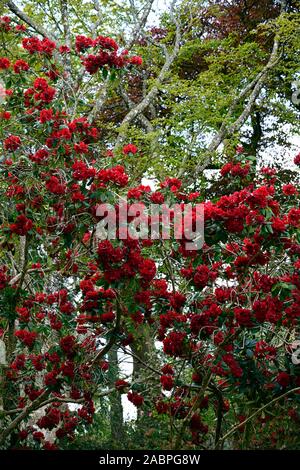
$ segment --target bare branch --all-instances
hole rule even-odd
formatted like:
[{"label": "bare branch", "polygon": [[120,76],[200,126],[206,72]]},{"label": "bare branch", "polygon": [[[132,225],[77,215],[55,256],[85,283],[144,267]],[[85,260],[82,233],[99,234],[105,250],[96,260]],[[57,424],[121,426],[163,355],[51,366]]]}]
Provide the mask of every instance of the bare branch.
[{"label": "bare branch", "polygon": [[70,30],[69,17],[68,4],[67,0],[60,0],[61,10],[61,16],[64,32],[65,40],[66,44],[70,49],[71,45],[71,34]]},{"label": "bare branch", "polygon": [[102,14],[101,9],[99,2],[99,0],[93,0],[94,7],[97,12],[98,18],[98,20],[92,26],[92,30],[94,38],[95,36],[98,28],[101,23],[101,18]]},{"label": "bare branch", "polygon": [[[152,132],[154,129],[151,123],[148,119],[144,114],[140,114],[138,118],[143,127],[145,128],[147,132]],[[120,87],[119,92],[124,101],[125,102],[129,109],[133,109],[135,104],[130,98],[124,89]]]},{"label": "bare branch", "polygon": [[[63,27],[64,33],[65,42],[67,46],[70,50],[71,48],[71,35],[69,19],[69,13],[68,4],[67,0],[60,0],[61,14],[61,19]],[[71,75],[71,61],[69,53],[64,55],[64,60],[66,68],[68,75]]]},{"label": "bare branch", "polygon": [[145,109],[150,105],[158,94],[160,85],[163,83],[170,69],[170,68],[178,54],[180,48],[181,32],[180,24],[173,14],[172,16],[176,26],[175,42],[171,54],[167,53],[165,62],[155,82],[155,83],[140,103],[130,110],[123,120],[120,126],[120,132],[117,141],[116,148],[120,145],[123,138],[126,134],[129,124],[142,114]]},{"label": "bare branch", "polygon": [[131,49],[135,42],[139,36],[146,23],[152,7],[154,0],[148,0],[148,1],[144,7],[144,10],[142,15],[140,19],[137,23],[131,34],[129,39],[125,47],[127,49]]}]

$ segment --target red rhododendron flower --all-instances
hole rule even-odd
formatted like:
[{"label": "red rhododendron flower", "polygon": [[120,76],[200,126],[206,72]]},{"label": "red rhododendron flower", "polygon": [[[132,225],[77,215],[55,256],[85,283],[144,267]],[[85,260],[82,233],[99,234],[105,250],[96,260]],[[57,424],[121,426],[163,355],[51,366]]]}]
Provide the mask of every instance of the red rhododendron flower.
[{"label": "red rhododendron flower", "polygon": [[141,263],[138,268],[140,275],[142,278],[148,281],[152,280],[155,276],[156,272],[156,266],[154,261],[150,259],[144,259]]},{"label": "red rhododendron flower", "polygon": [[136,407],[139,407],[143,405],[144,401],[144,397],[141,395],[135,392],[128,392],[127,397],[129,401],[133,403]]},{"label": "red rhododendron flower", "polygon": [[67,54],[71,52],[71,50],[68,46],[64,45],[61,45],[59,48],[59,52],[62,54]]},{"label": "red rhododendron flower", "polygon": [[294,163],[297,165],[300,165],[300,153],[296,155],[294,159]]},{"label": "red rhododendron flower", "polygon": [[285,221],[277,217],[273,217],[272,220],[272,227],[275,232],[284,232],[286,228],[286,226]]},{"label": "red rhododendron flower", "polygon": [[17,150],[20,146],[21,144],[21,140],[19,136],[11,135],[4,140],[4,149],[9,151],[13,151]]},{"label": "red rhododendron flower", "polygon": [[115,316],[114,312],[105,312],[107,313],[102,313],[101,316],[101,322],[104,324],[113,322],[115,318]]},{"label": "red rhododendron flower", "polygon": [[64,352],[67,354],[73,353],[76,345],[76,340],[74,336],[72,335],[68,335],[62,338],[61,338],[59,343],[62,350]]},{"label": "red rhododendron flower", "polygon": [[164,365],[161,369],[161,371],[163,374],[170,375],[174,375],[174,370],[172,366],[168,364]]},{"label": "red rhododendron flower", "polygon": [[44,379],[44,384],[49,387],[54,386],[57,384],[57,377],[59,372],[58,370],[54,370],[45,374]]},{"label": "red rhododendron flower", "polygon": [[282,189],[284,194],[287,195],[292,195],[297,194],[297,188],[292,184],[286,184],[288,185],[283,185]]},{"label": "red rhododendron flower", "polygon": [[32,332],[25,330],[18,330],[15,332],[15,336],[25,345],[30,348],[34,345],[35,342],[37,337],[37,333],[36,332]]},{"label": "red rhododendron flower", "polygon": [[19,24],[15,26],[15,30],[17,31],[24,32],[28,29],[27,28],[25,24]]},{"label": "red rhododendron flower", "polygon": [[56,48],[56,44],[54,42],[47,38],[45,38],[41,40],[39,38],[35,37],[30,37],[22,39],[22,44],[23,48],[27,50],[30,54],[39,53],[44,54],[48,56],[52,56],[53,52]]},{"label": "red rhododendron flower", "polygon": [[19,354],[19,356],[18,354],[13,362],[12,361],[11,367],[12,369],[21,370],[25,367],[26,359],[26,358],[25,354]]},{"label": "red rhododendron flower", "polygon": [[102,361],[99,363],[100,369],[104,372],[106,372],[109,368],[109,363],[106,361]]},{"label": "red rhododendron flower", "polygon": [[15,222],[9,226],[10,231],[19,235],[23,236],[27,234],[27,232],[31,230],[33,226],[33,224],[32,220],[27,218],[24,214],[20,214],[17,218]]},{"label": "red rhododendron flower", "polygon": [[153,203],[158,204],[163,204],[165,199],[163,194],[159,192],[155,192],[151,194],[150,198]]},{"label": "red rhododendron flower", "polygon": [[14,72],[18,74],[22,71],[28,71],[30,67],[28,63],[22,59],[18,59],[13,65]]},{"label": "red rhododendron flower", "polygon": [[76,153],[80,154],[84,154],[88,153],[89,150],[88,145],[83,142],[79,142],[79,143],[74,145],[74,149]]},{"label": "red rhododendron flower", "polygon": [[118,379],[115,383],[115,387],[118,391],[122,391],[129,386],[129,383],[126,381],[122,379]]},{"label": "red rhododendron flower", "polygon": [[130,153],[132,154],[136,154],[138,150],[138,148],[133,144],[128,144],[124,146],[122,150],[125,155],[126,153],[126,155]]},{"label": "red rhododendron flower", "polygon": [[39,431],[34,431],[36,432],[33,432],[32,436],[34,440],[39,442],[43,440],[45,437],[43,433]]},{"label": "red rhododendron flower", "polygon": [[4,112],[0,113],[0,117],[5,120],[9,120],[11,117],[11,113],[7,111],[2,111]]},{"label": "red rhododendron flower", "polygon": [[54,116],[53,115],[53,110],[51,109],[42,109],[40,113],[39,121],[42,123],[44,123],[52,120]]},{"label": "red rhododendron flower", "polygon": [[0,71],[1,69],[3,70],[8,69],[10,66],[10,60],[8,58],[4,57],[0,58]]},{"label": "red rhododendron flower", "polygon": [[169,391],[173,388],[174,384],[174,380],[172,376],[170,375],[163,375],[160,377],[160,381],[163,389]]},{"label": "red rhododendron flower", "polygon": [[7,32],[11,30],[10,24],[11,22],[11,18],[5,15],[5,16],[0,17],[0,29]]},{"label": "red rhododendron flower", "polygon": [[143,61],[142,57],[138,56],[132,56],[131,58],[130,56],[129,63],[130,63],[134,65],[138,65],[138,66],[142,65]]},{"label": "red rhododendron flower", "polygon": [[82,35],[77,35],[75,41],[75,45],[77,52],[81,52],[86,50],[88,48],[93,46],[94,45],[94,41],[93,39]]},{"label": "red rhododendron flower", "polygon": [[277,375],[276,380],[280,386],[281,385],[284,389],[285,388],[289,385],[290,381],[290,375],[285,372],[281,372]]},{"label": "red rhododendron flower", "polygon": [[170,332],[168,336],[163,340],[163,345],[164,351],[167,355],[174,356],[180,356],[183,354],[184,346],[184,342],[186,338],[186,333],[184,332],[178,332],[172,331],[174,332]]}]

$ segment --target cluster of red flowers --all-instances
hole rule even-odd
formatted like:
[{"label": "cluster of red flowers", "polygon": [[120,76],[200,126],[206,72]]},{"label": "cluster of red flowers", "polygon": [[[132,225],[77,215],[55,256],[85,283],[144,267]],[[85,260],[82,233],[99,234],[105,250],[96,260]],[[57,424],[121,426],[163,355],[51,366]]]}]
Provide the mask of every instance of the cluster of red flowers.
[{"label": "cluster of red flowers", "polygon": [[11,135],[5,139],[3,143],[4,149],[8,151],[16,151],[21,145],[21,140],[19,136]]},{"label": "cluster of red flowers", "polygon": [[163,389],[169,391],[173,388],[174,384],[174,380],[172,376],[170,375],[163,375],[160,377],[160,381]]},{"label": "cluster of red flowers", "polygon": [[4,70],[9,68],[11,64],[10,65],[10,61],[9,59],[5,57],[1,57],[0,60],[0,70]]},{"label": "cluster of red flowers", "polygon": [[41,124],[51,121],[54,117],[53,115],[53,111],[50,107],[50,109],[43,109],[40,111],[39,120]]},{"label": "cluster of red flowers", "polygon": [[100,36],[95,39],[80,35],[76,37],[75,47],[78,53],[83,53],[92,47],[95,51],[95,54],[88,54],[82,57],[82,62],[87,72],[91,74],[96,74],[100,68],[115,68],[117,69],[122,68],[129,64],[136,65],[142,65],[142,58],[137,56],[128,57],[128,50],[123,50],[120,54],[118,44],[113,39],[108,37]]},{"label": "cluster of red flowers", "polygon": [[25,49],[31,54],[37,53],[44,54],[51,57],[53,53],[56,48],[56,46],[55,42],[47,38],[43,38],[42,40],[36,37],[27,37],[22,40],[22,45],[24,49]]},{"label": "cluster of red flowers", "polygon": [[144,402],[144,398],[141,394],[134,392],[128,392],[127,397],[129,401],[133,403],[136,407],[140,407]]},{"label": "cluster of red flowers", "polygon": [[15,332],[15,336],[25,345],[30,348],[32,348],[37,337],[37,333],[35,332],[30,332],[26,330],[18,330]]},{"label": "cluster of red flowers", "polygon": [[79,52],[84,52],[86,49],[99,46],[100,48],[105,49],[112,51],[117,51],[119,47],[117,43],[111,38],[102,36],[100,36],[95,39],[81,35],[77,35],[79,36],[76,36],[75,44],[76,50],[79,54]]},{"label": "cluster of red flowers", "polygon": [[49,155],[49,151],[45,148],[37,150],[34,154],[33,154],[29,157],[32,161],[39,164],[47,159]]},{"label": "cluster of red flowers", "polygon": [[136,154],[138,150],[138,148],[133,144],[128,144],[124,146],[122,150],[125,155],[126,153],[126,155],[131,153],[132,154]]},{"label": "cluster of red flowers", "polygon": [[228,162],[230,163],[227,163],[221,168],[220,173],[223,177],[226,176],[237,177],[237,176],[242,178],[245,177],[249,174],[250,170],[250,162],[249,162],[245,165],[243,165],[239,162],[235,164],[232,162]]},{"label": "cluster of red flowers", "polygon": [[[103,169],[98,172],[96,176],[96,180],[98,180],[100,184],[101,183],[105,183],[112,182],[116,184],[121,187],[125,187],[127,185],[129,178],[127,174],[125,173],[125,169],[123,165],[118,165],[107,169]],[[97,189],[97,184],[93,185],[93,189]]]},{"label": "cluster of red flowers", "polygon": [[164,353],[171,356],[175,356],[181,357],[184,353],[184,348],[185,342],[187,335],[185,332],[180,332],[172,331],[164,338],[163,343]]},{"label": "cluster of red flowers", "polygon": [[130,384],[126,381],[122,379],[118,379],[115,383],[115,388],[119,391],[123,392],[125,388],[126,389],[129,385]]},{"label": "cluster of red flowers", "polygon": [[50,177],[46,183],[46,187],[49,192],[56,195],[61,195],[65,193],[66,191],[66,184],[63,182],[57,177],[53,175],[53,176]]},{"label": "cluster of red flowers", "polygon": [[26,107],[32,106],[38,109],[42,109],[45,104],[49,104],[53,101],[56,90],[50,86],[45,78],[36,78],[33,84],[33,87],[26,90],[24,94],[24,103]]},{"label": "cluster of red flowers", "polygon": [[31,219],[27,218],[24,214],[20,214],[16,219],[15,223],[14,223],[9,226],[11,232],[22,236],[26,235],[28,231],[32,229],[33,225],[33,223]]},{"label": "cluster of red flowers", "polygon": [[7,287],[8,283],[10,279],[10,277],[7,273],[8,269],[7,270],[7,266],[0,266],[0,289],[5,289],[3,288]]},{"label": "cluster of red flowers", "polygon": [[1,30],[6,31],[10,31],[11,27],[10,25],[11,21],[11,18],[7,16],[3,16],[1,17],[0,18],[0,26]]},{"label": "cluster of red flowers", "polygon": [[[28,63],[22,59],[18,59],[13,65],[13,69],[15,73],[19,74],[22,71],[28,71],[30,67]],[[0,60],[0,70],[6,70],[10,68],[12,64],[11,63],[9,59],[5,57],[1,57]]]},{"label": "cluster of red flowers", "polygon": [[13,66],[14,70],[14,72],[18,74],[22,71],[28,71],[30,67],[28,63],[22,59],[18,59],[14,64]]}]

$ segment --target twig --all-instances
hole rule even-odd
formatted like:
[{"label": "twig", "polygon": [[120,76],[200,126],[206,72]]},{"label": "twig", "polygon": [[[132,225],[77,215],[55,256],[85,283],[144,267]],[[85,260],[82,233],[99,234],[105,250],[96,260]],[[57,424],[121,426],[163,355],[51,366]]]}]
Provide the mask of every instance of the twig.
[{"label": "twig", "polygon": [[243,426],[257,415],[263,411],[265,409],[271,405],[275,403],[281,399],[295,392],[300,391],[300,387],[299,387],[292,389],[285,393],[275,398],[268,403],[263,406],[256,411],[246,419],[237,425],[235,426],[222,437],[219,441],[219,443],[220,443],[218,447],[220,447],[226,439],[238,429]]}]

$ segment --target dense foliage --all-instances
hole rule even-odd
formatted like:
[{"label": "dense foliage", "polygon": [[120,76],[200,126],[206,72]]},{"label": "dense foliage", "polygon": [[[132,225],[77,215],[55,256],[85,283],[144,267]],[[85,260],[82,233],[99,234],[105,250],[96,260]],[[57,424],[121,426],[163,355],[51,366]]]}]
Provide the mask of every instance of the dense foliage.
[{"label": "dense foliage", "polygon": [[[257,162],[264,133],[250,142],[241,125],[262,113],[283,120],[291,106],[284,96],[283,70],[289,80],[295,70],[294,55],[298,43],[286,29],[299,27],[298,7],[292,3],[284,13],[277,2],[261,2],[259,9],[253,2],[244,24],[240,2],[229,12],[231,2],[203,2],[200,18],[192,15],[192,25],[188,25],[188,13],[195,13],[198,1],[187,10],[183,1],[178,12],[184,32],[181,48],[177,51],[179,21],[173,13],[162,18],[162,28],[151,29],[152,43],[141,37],[127,49],[109,36],[83,33],[74,22],[75,35],[69,32],[59,42],[10,15],[0,18],[1,51],[0,74],[4,94],[0,106],[1,163],[0,170],[1,258],[0,262],[1,422],[0,443],[2,448],[64,449],[69,448],[299,448],[300,396],[300,367],[297,352],[300,311],[300,231],[299,178],[300,154],[296,154],[288,172]],[[205,242],[201,250],[190,250],[184,225],[174,226],[171,240],[133,239],[127,228],[141,212],[123,218],[122,199],[138,204],[146,222],[155,217],[150,211],[151,204],[190,205],[192,226],[198,221],[197,205],[203,204]],[[267,100],[281,94],[269,110],[252,108],[239,128],[235,124],[249,104],[241,101],[231,108],[230,87],[241,91],[246,77],[250,83],[258,75],[256,86],[263,76]],[[114,206],[121,228],[113,240],[101,240],[97,227],[103,217],[96,211],[99,204]],[[158,80],[154,101],[128,119],[143,93],[140,74],[146,74],[149,81]],[[159,67],[161,56],[148,65],[155,42],[165,51],[172,75],[163,87],[154,69]],[[220,133],[223,152],[216,157],[217,145],[208,156],[204,142],[212,132]],[[137,419],[123,423],[121,394],[137,408]],[[217,183],[199,171],[199,160],[208,167],[215,158],[220,168]],[[133,358],[133,374],[120,371],[121,356]],[[112,106],[101,112],[98,104],[106,88]],[[118,100],[127,87],[130,97],[127,115]],[[296,128],[297,105],[285,121]],[[201,128],[205,138],[193,141],[198,149],[188,147]],[[155,185],[140,180],[144,175],[155,174]],[[176,55],[171,62],[166,48],[174,46]],[[276,56],[281,40],[285,44],[283,56]],[[248,68],[236,73],[243,62]],[[278,80],[283,80],[282,88],[275,88]],[[266,23],[264,34],[257,27]],[[151,106],[156,108],[151,124]]]}]

